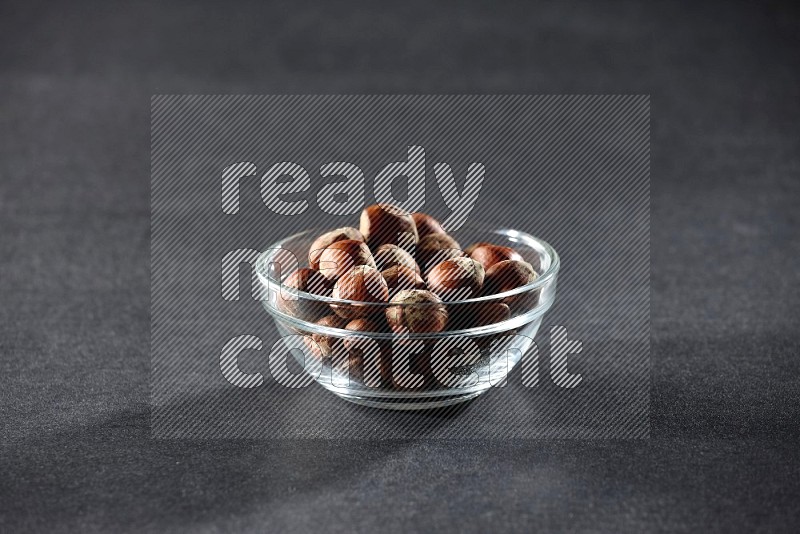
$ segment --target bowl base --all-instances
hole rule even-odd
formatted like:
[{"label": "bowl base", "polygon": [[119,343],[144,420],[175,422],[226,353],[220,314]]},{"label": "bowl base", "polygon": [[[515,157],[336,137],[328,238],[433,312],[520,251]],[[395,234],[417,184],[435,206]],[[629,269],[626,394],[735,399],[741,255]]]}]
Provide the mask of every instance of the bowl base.
[{"label": "bowl base", "polygon": [[407,411],[432,409],[455,405],[471,400],[482,394],[485,390],[471,392],[443,397],[442,396],[418,397],[413,399],[402,399],[385,397],[363,396],[338,392],[333,393],[343,399],[356,404],[373,408],[392,410],[402,410]]}]

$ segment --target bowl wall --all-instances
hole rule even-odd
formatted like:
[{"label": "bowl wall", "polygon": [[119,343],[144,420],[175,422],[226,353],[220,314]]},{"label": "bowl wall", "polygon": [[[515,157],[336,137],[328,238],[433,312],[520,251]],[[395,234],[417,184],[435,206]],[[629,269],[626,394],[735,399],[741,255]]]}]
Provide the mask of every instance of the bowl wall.
[{"label": "bowl wall", "polygon": [[[555,299],[558,256],[548,244],[521,232],[510,230],[490,230],[468,226],[453,234],[463,247],[483,241],[515,248],[540,276],[533,284],[511,292],[444,303],[449,318],[446,331],[433,333],[396,333],[385,327],[375,332],[357,332],[315,324],[324,314],[333,315],[331,304],[365,310],[369,318],[379,322],[389,305],[366,306],[291,290],[279,283],[297,268],[307,266],[308,247],[323,230],[312,230],[292,236],[266,250],[259,258],[255,270],[269,297],[261,303],[273,317],[279,333],[297,361],[321,386],[347,400],[370,406],[394,409],[423,409],[463,402],[501,384],[532,344],[543,316]],[[315,317],[299,317],[286,313],[279,300],[295,297],[307,309],[314,309]],[[508,313],[501,322],[480,321],[481,311],[502,303]]]}]

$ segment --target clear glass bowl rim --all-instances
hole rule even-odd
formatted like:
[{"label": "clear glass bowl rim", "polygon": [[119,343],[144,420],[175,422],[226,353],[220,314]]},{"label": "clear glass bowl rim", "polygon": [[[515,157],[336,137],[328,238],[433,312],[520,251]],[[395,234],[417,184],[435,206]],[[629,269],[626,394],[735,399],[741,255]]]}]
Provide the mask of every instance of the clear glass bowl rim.
[{"label": "clear glass bowl rim", "polygon": [[[283,322],[289,323],[303,330],[335,337],[362,337],[374,339],[438,339],[454,336],[481,336],[502,332],[521,327],[544,313],[551,307],[553,299],[549,301],[541,303],[524,313],[502,322],[484,326],[458,330],[430,333],[399,334],[391,332],[356,332],[348,330],[323,326],[285,314],[267,301],[261,302],[268,312]],[[557,275],[560,265],[560,259],[554,248],[548,243],[527,233],[508,228],[493,229],[484,225],[468,224],[463,227],[516,239],[528,247],[542,251],[550,258],[550,265],[534,282],[506,292],[456,301],[447,301],[443,304],[454,306],[489,301],[498,301],[508,297],[536,290],[550,283]],[[277,249],[282,249],[287,242],[309,235],[316,236],[330,230],[313,228],[289,236],[271,245],[257,257],[255,269],[260,282],[268,287],[298,294],[298,299],[319,301],[332,304],[377,307],[383,308],[398,305],[387,302],[379,303],[347,300],[317,295],[284,286],[281,281],[271,277],[268,270],[269,260]]]}]

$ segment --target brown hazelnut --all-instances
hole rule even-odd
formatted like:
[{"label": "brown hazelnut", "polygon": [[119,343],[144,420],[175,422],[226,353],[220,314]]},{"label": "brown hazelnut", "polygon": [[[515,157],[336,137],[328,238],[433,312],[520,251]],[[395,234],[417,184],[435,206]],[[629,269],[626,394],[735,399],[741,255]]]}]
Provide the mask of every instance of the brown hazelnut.
[{"label": "brown hazelnut", "polygon": [[343,227],[332,231],[324,233],[314,240],[309,249],[308,259],[310,269],[319,270],[319,262],[320,256],[325,248],[335,242],[349,240],[364,241],[364,238],[358,229],[351,227]]},{"label": "brown hazelnut", "polygon": [[431,356],[436,345],[436,340],[428,340],[410,339],[399,336],[392,342],[390,355],[391,361],[391,382],[396,389],[403,390],[409,389],[418,390],[432,389],[436,387],[436,382],[432,372],[431,363]]},{"label": "brown hazelnut", "polygon": [[482,247],[488,245],[493,245],[487,241],[479,241],[476,243],[474,243],[464,249],[464,254],[468,256],[472,256],[472,251],[479,247]]},{"label": "brown hazelnut", "polygon": [[[351,269],[341,276],[333,288],[332,297],[336,299],[355,301],[367,303],[379,303],[386,302],[389,296],[387,284],[380,272],[372,266],[360,265]],[[347,319],[361,318],[380,311],[380,307],[352,304],[332,304],[331,306],[336,314]]]},{"label": "brown hazelnut", "polygon": [[410,214],[395,206],[388,204],[377,204],[368,207],[363,210],[360,217],[360,230],[371,249],[375,250],[382,245],[389,243],[397,245],[409,251],[418,242],[419,238],[414,221]]},{"label": "brown hazelnut", "polygon": [[403,333],[439,332],[445,329],[448,318],[447,311],[440,298],[428,290],[411,290],[399,291],[391,300],[392,305],[386,309],[386,316],[389,326],[394,332]]},{"label": "brown hazelnut", "polygon": [[449,259],[463,256],[459,243],[453,238],[447,234],[436,233],[438,234],[431,234],[420,240],[417,246],[416,253],[417,261],[426,273],[434,266]]},{"label": "brown hazelnut", "polygon": [[486,326],[508,320],[511,316],[511,311],[508,305],[502,302],[482,302],[477,304],[474,310],[474,326]]},{"label": "brown hazelnut", "polygon": [[473,259],[479,262],[487,269],[493,265],[502,261],[508,260],[523,261],[523,258],[517,251],[510,247],[496,245],[484,244],[476,247],[470,252],[469,256]]},{"label": "brown hazelnut", "polygon": [[481,264],[469,257],[457,257],[440,263],[431,269],[427,278],[429,289],[446,301],[452,301],[472,298],[479,295],[484,283],[485,270]]},{"label": "brown hazelnut", "polygon": [[387,284],[390,298],[394,297],[399,291],[413,289],[426,289],[427,287],[424,281],[418,273],[404,266],[397,265],[385,270],[381,273]]},{"label": "brown hazelnut", "polygon": [[[358,318],[348,322],[344,329],[357,333],[359,332],[372,333],[383,331],[382,325],[377,320],[364,318]],[[354,337],[348,337],[343,340],[344,347],[348,350],[357,348],[363,344],[364,338]]]},{"label": "brown hazelnut", "polygon": [[[518,288],[534,282],[538,277],[531,265],[523,261],[507,260],[492,265],[486,272],[485,282],[483,292],[486,295],[498,294]],[[517,300],[518,295],[514,295],[504,299],[502,301],[510,304]]]},{"label": "brown hazelnut", "polygon": [[[277,307],[286,314],[308,321],[315,321],[330,311],[329,306],[324,302],[316,301],[301,295],[290,295],[288,291],[282,290],[277,293],[276,302]],[[316,295],[331,297],[333,283],[317,271],[305,268],[301,268],[294,272],[283,282],[283,286]],[[291,296],[297,298],[284,298]]]},{"label": "brown hazelnut", "polygon": [[[391,380],[390,355],[390,341],[373,339],[356,335],[343,337],[342,343],[346,354],[334,358],[333,367],[340,372],[348,372],[352,379],[364,381],[366,385],[371,386],[386,384]],[[363,333],[380,332],[384,330],[383,321],[360,318],[348,322],[345,329],[354,333]],[[369,366],[365,370],[365,365]]]},{"label": "brown hazelnut", "polygon": [[319,271],[327,278],[331,280],[336,280],[354,267],[364,265],[374,268],[376,267],[374,259],[367,245],[363,242],[355,240],[344,240],[335,242],[331,244],[322,251],[319,258]]},{"label": "brown hazelnut", "polygon": [[393,244],[384,244],[375,251],[374,258],[378,270],[384,271],[397,265],[401,265],[419,273],[420,269],[416,262],[409,252]]},{"label": "brown hazelnut", "polygon": [[439,222],[431,216],[420,212],[412,213],[412,218],[415,223],[420,240],[430,234],[445,234],[445,231]]},{"label": "brown hazelnut", "polygon": [[[312,355],[320,359],[324,359],[328,358],[333,354],[335,350],[338,350],[341,339],[336,337],[324,335],[320,333],[312,333],[304,335],[304,342]],[[316,321],[315,324],[325,327],[343,329],[347,323],[347,321],[336,315],[331,314]]]},{"label": "brown hazelnut", "polygon": [[470,328],[473,326],[475,312],[474,311],[475,303],[446,302],[449,319],[447,327],[447,330],[452,331]]}]

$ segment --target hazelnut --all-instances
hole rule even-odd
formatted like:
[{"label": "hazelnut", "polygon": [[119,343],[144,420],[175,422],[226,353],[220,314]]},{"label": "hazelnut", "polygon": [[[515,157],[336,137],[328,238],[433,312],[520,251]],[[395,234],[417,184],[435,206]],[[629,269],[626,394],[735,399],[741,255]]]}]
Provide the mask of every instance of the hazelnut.
[{"label": "hazelnut", "polygon": [[481,264],[469,257],[457,257],[440,263],[431,269],[427,278],[429,289],[446,301],[452,301],[466,299],[478,296],[484,283],[485,270]]},{"label": "hazelnut", "polygon": [[[389,294],[387,284],[380,272],[372,266],[360,265],[352,268],[339,278],[333,289],[332,298],[337,299],[355,301],[367,303],[379,303],[387,301]],[[365,317],[380,310],[380,307],[352,304],[332,304],[333,311],[343,318],[350,319]]]},{"label": "hazelnut", "polygon": [[401,290],[390,301],[393,305],[387,308],[386,317],[390,328],[397,333],[404,333],[439,332],[445,329],[448,318],[448,313],[440,298],[429,291],[413,289],[411,290]]},{"label": "hazelnut", "polygon": [[470,252],[469,256],[473,259],[481,263],[486,270],[493,265],[502,261],[508,260],[523,261],[523,258],[517,251],[510,247],[496,245],[484,244],[476,247]]},{"label": "hazelnut", "polygon": [[400,290],[419,289],[426,289],[427,287],[424,281],[418,273],[404,266],[396,265],[385,270],[381,273],[387,284],[390,298],[394,297]]},{"label": "hazelnut", "polygon": [[431,234],[445,234],[445,231],[439,222],[431,216],[420,212],[412,213],[412,218],[416,226],[419,237],[421,239]]},{"label": "hazelnut", "polygon": [[[485,282],[483,291],[486,295],[503,293],[526,285],[535,281],[538,277],[531,265],[523,261],[505,260],[491,266],[486,272]],[[504,299],[503,302],[510,304],[518,300],[521,295],[513,295]],[[538,291],[535,296],[538,301]]]},{"label": "hazelnut", "polygon": [[[340,338],[325,335],[318,333],[313,333],[304,335],[304,342],[312,355],[320,359],[325,359],[330,357],[339,348]],[[347,323],[347,321],[336,315],[331,314],[316,321],[315,324],[325,327],[343,329]]]},{"label": "hazelnut", "polygon": [[464,250],[464,254],[468,256],[471,256],[472,252],[477,248],[482,246],[493,245],[492,243],[486,242],[476,242],[478,243],[474,243],[468,247]]},{"label": "hazelnut", "polygon": [[447,330],[454,331],[469,328],[473,326],[475,312],[474,311],[476,304],[474,303],[447,302],[446,305],[450,320],[448,321]]},{"label": "hazelnut", "polygon": [[[291,295],[297,298],[285,298],[290,291],[280,290],[276,298],[276,305],[283,313],[308,321],[315,321],[330,311],[326,302],[316,301],[300,295]],[[317,271],[305,268],[301,268],[290,275],[282,284],[286,287],[312,294],[330,297],[333,283]]]},{"label": "hazelnut", "polygon": [[500,302],[488,302],[486,303],[479,303],[474,310],[474,326],[486,326],[508,320],[511,316],[511,312],[510,308],[506,303]]},{"label": "hazelnut", "polygon": [[463,256],[459,243],[453,238],[447,234],[431,234],[420,240],[417,246],[416,253],[418,263],[424,269],[426,273],[434,266],[449,259]]},{"label": "hazelnut", "polygon": [[[348,372],[350,377],[359,381],[363,380],[367,386],[374,386],[384,384],[390,381],[391,375],[389,348],[390,342],[355,335],[343,338],[342,345],[347,353],[340,358],[334,358],[334,368],[340,372]],[[382,332],[384,325],[380,321],[360,318],[348,322],[344,329],[356,333]]]},{"label": "hazelnut", "polygon": [[349,240],[364,241],[364,238],[360,231],[352,227],[343,227],[323,234],[316,238],[309,248],[308,260],[310,269],[319,270],[319,259],[324,249],[335,242]]},{"label": "hazelnut", "polygon": [[355,240],[344,240],[332,243],[321,252],[319,259],[319,271],[327,278],[331,280],[336,280],[354,267],[364,265],[374,268],[376,267],[374,259],[367,245],[363,242]]},{"label": "hazelnut", "polygon": [[417,390],[434,389],[436,385],[431,366],[431,357],[436,344],[436,340],[427,340],[411,339],[398,336],[391,345],[391,382],[396,389],[402,390],[411,389]]},{"label": "hazelnut", "polygon": [[[391,341],[384,339],[376,339],[369,336],[370,333],[375,333],[390,332],[383,313],[367,318],[360,318],[349,321],[345,328],[354,334],[343,338],[343,345],[345,350],[358,352],[375,343],[376,343],[382,354],[390,347]],[[365,335],[357,335],[360,333]]]},{"label": "hazelnut", "polygon": [[410,214],[395,206],[388,204],[377,204],[368,207],[363,210],[360,217],[360,230],[369,246],[374,250],[387,243],[397,245],[409,251],[418,242],[419,238],[414,221]]},{"label": "hazelnut", "polygon": [[[374,333],[383,331],[382,325],[380,324],[378,320],[362,318],[358,318],[348,322],[344,329],[354,332],[370,332]],[[358,348],[364,344],[365,339],[356,336],[352,337],[346,337],[343,342],[345,349],[349,350]]]},{"label": "hazelnut", "polygon": [[420,269],[413,257],[405,250],[393,244],[384,244],[375,251],[374,258],[378,270],[384,271],[397,265],[401,265],[419,273]]}]

